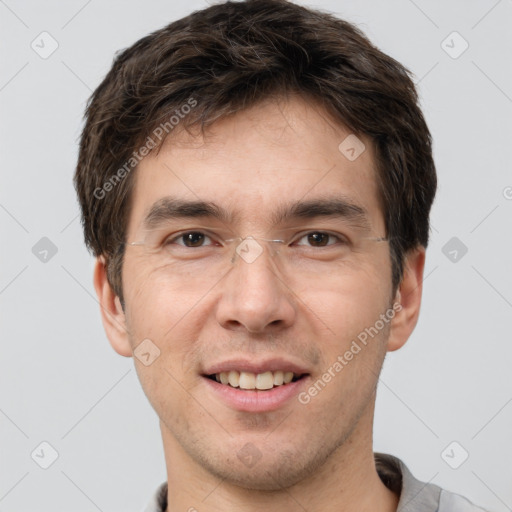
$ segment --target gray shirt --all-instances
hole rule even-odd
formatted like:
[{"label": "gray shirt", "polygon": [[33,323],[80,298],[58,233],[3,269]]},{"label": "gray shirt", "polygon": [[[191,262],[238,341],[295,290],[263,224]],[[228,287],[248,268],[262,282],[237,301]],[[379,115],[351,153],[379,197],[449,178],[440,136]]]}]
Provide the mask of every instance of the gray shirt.
[{"label": "gray shirt", "polygon": [[[374,453],[376,468],[383,483],[391,490],[400,496],[397,512],[487,512],[483,509],[476,506],[464,497],[445,490],[433,484],[420,482],[412,474],[401,460],[388,454]],[[158,488],[144,512],[165,512],[167,505],[167,482],[163,482]]]}]

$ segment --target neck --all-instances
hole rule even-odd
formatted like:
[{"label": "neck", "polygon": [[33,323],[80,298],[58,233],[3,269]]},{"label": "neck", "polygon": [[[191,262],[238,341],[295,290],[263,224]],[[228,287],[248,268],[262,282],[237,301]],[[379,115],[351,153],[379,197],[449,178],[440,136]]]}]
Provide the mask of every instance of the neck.
[{"label": "neck", "polygon": [[296,510],[350,512],[396,512],[399,498],[383,484],[376,470],[372,445],[373,406],[360,419],[353,432],[322,466],[307,478],[290,487],[275,491],[263,491],[243,488],[216,477],[192,460],[165,425],[161,423],[168,477],[168,507],[166,512],[188,511],[193,512],[255,512],[259,511],[274,512],[291,509]]}]

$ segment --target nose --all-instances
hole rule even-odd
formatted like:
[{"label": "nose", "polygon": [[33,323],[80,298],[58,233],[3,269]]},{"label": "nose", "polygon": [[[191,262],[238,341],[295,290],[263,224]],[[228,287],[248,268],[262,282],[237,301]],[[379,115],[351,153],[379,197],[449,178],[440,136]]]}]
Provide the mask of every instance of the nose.
[{"label": "nose", "polygon": [[222,281],[221,295],[217,304],[216,315],[218,323],[225,329],[234,330],[245,330],[251,333],[266,333],[275,332],[289,327],[295,322],[296,310],[293,293],[287,285],[286,279],[273,263],[271,253],[267,247],[259,255],[260,248],[252,241],[253,246],[240,246],[237,250],[238,255],[234,259],[230,270]]}]

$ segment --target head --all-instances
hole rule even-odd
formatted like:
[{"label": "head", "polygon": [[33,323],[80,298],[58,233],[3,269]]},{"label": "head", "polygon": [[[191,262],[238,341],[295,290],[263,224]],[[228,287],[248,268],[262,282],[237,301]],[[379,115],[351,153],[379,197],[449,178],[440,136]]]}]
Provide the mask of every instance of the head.
[{"label": "head", "polygon": [[[214,5],[156,31],[117,55],[109,73],[89,99],[75,178],[87,246],[98,259],[94,277],[108,337],[116,350],[127,357],[147,338],[160,354],[150,366],[134,359],[141,382],[169,439],[195,463],[240,485],[271,489],[296,483],[322,464],[360,428],[371,423],[376,384],[385,353],[404,344],[418,318],[424,257],[429,235],[429,214],[437,185],[430,138],[413,83],[406,68],[374,47],[356,27],[333,16],[279,0],[250,0]],[[212,251],[187,266],[155,265],[154,254],[138,241],[145,240],[147,215],[164,216],[179,203],[181,215],[167,226],[206,231],[213,237],[226,230],[242,238],[287,239],[288,233],[333,232],[341,225],[359,242],[345,262],[325,261],[310,272],[304,263],[282,264],[283,250],[274,261],[272,249],[262,242],[263,254],[250,264],[235,257],[214,282],[206,269],[216,256]],[[243,368],[247,361],[295,369],[302,377],[294,385],[300,397],[277,407],[256,412],[233,407],[218,395],[210,378],[228,363]],[[258,462],[254,467],[243,463],[243,450],[256,450]],[[325,211],[341,199],[344,222]]]}]

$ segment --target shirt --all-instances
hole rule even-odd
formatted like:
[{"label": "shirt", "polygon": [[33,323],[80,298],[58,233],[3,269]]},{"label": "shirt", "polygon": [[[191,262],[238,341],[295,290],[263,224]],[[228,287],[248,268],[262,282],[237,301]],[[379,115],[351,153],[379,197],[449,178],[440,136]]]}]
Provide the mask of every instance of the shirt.
[{"label": "shirt", "polygon": [[[464,497],[441,488],[436,485],[422,482],[416,479],[401,460],[391,455],[380,453],[374,453],[377,472],[383,483],[392,491],[400,496],[398,505],[397,512],[487,512],[482,508],[478,507]],[[167,482],[163,482],[157,489],[144,512],[165,512],[167,505]]]}]

